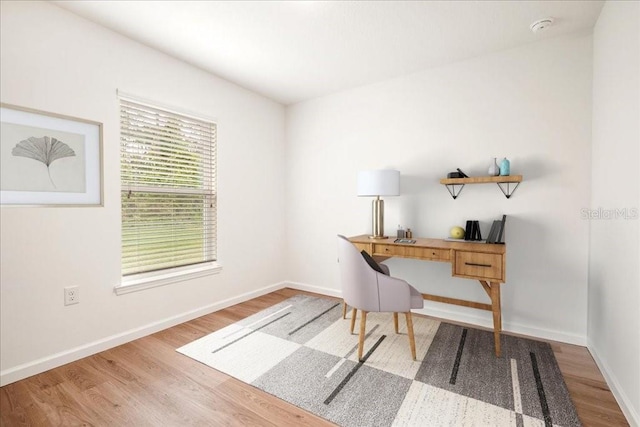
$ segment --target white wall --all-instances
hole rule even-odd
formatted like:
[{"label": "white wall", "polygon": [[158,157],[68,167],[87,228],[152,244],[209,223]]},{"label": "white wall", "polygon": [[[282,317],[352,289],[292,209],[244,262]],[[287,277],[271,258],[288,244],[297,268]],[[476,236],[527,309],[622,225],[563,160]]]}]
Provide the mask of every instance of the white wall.
[{"label": "white wall", "polygon": [[[580,344],[586,344],[588,245],[588,222],[580,219],[580,210],[589,206],[590,189],[591,85],[592,40],[590,34],[577,34],[545,41],[297,104],[287,108],[286,125],[287,153],[287,214],[289,279],[304,287],[336,294],[339,290],[335,234],[356,235],[370,232],[370,199],[356,197],[356,171],[390,167],[401,170],[401,196],[386,198],[386,234],[393,234],[398,224],[412,228],[415,236],[447,237],[450,226],[463,225],[466,219],[479,219],[486,234],[491,222],[507,213],[507,283],[502,287],[504,329]],[[392,258],[388,263],[393,274],[406,279],[425,292],[486,302],[486,295],[479,285],[468,280],[451,278],[450,265]],[[457,166],[471,175],[486,175],[491,157],[506,156],[512,161],[512,174],[524,174],[524,180],[512,198],[507,200],[496,185],[467,186],[456,201],[438,181]],[[491,325],[490,313],[430,302],[423,313]]]},{"label": "white wall", "polygon": [[[0,357],[3,383],[128,339],[208,311],[280,282],[284,274],[283,262],[284,204],[284,108],[280,105],[118,35],[46,2],[1,2],[1,102],[103,122],[104,126],[104,207],[78,208],[1,208]],[[217,119],[219,136],[219,172],[218,255],[224,269],[221,274],[120,296],[112,291],[120,279],[120,203],[118,102],[115,89]],[[72,285],[80,286],[80,305],[63,307],[63,288]]]},{"label": "white wall", "polygon": [[632,425],[640,426],[640,228],[638,218],[640,203],[640,5],[636,2],[606,2],[594,30],[592,188],[591,208],[596,212],[620,209],[620,216],[616,218],[612,215],[590,221],[591,228],[588,307],[588,345]]},{"label": "white wall", "polygon": [[[334,235],[368,233],[370,225],[370,200],[355,198],[355,175],[361,169],[392,167],[402,170],[402,197],[387,198],[387,234],[393,234],[398,223],[412,228],[416,235],[445,236],[449,227],[471,218],[481,220],[486,233],[491,220],[508,213],[508,283],[503,287],[504,329],[584,344],[587,332],[587,270],[589,274],[589,345],[628,415],[638,420],[638,221],[591,221],[591,251],[588,242],[589,222],[582,219],[583,207],[638,207],[638,3],[607,3],[596,28],[593,97],[593,196],[590,204],[591,141],[591,36],[584,34],[562,37],[302,103],[287,109],[286,148],[283,109],[280,105],[129,40],[47,3],[1,2],[0,91],[3,102],[104,122],[104,208],[2,208],[0,215],[0,379],[3,384],[57,364],[205,312],[268,289],[286,276],[303,287],[339,294]],[[224,268],[222,274],[122,296],[112,293],[120,278],[119,149],[117,89],[218,119],[219,129],[219,256]],[[512,170],[526,178],[512,199],[506,200],[494,185],[468,186],[455,202],[437,180],[458,166],[472,174],[484,174],[491,157],[507,155],[512,161]],[[406,260],[390,260],[393,271],[427,292],[484,300],[483,290],[470,281],[450,278],[449,265]],[[488,313],[429,303],[425,313],[491,325]],[[63,307],[62,287],[80,285],[81,304]]]}]

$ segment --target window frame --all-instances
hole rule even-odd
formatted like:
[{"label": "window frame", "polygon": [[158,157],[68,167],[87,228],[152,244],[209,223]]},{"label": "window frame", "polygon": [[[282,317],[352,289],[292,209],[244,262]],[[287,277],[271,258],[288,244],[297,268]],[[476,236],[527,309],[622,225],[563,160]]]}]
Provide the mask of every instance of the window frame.
[{"label": "window frame", "polygon": [[[222,267],[216,255],[214,260],[150,271],[121,275],[120,283],[114,287],[115,294],[120,295],[206,276],[221,272]],[[211,185],[211,193],[216,205],[213,214],[217,217],[218,206],[217,187],[217,120],[187,112],[155,102],[124,94],[118,90],[118,106],[119,116],[122,112],[123,101],[156,110],[169,115],[174,115],[211,124],[215,127],[215,138],[212,156],[213,160],[213,181]],[[119,164],[121,169],[123,160],[122,145],[122,121],[119,120]],[[217,256],[218,237],[217,228],[217,218],[213,218],[213,225],[216,229],[212,235],[214,252]],[[175,194],[186,194],[194,192],[187,189],[182,192],[178,189],[169,187],[160,192]],[[125,189],[121,173],[120,176],[120,210],[121,216],[123,211],[122,196]],[[136,191],[140,191],[145,186],[135,185]],[[122,234],[123,226],[121,218],[120,230]],[[121,251],[120,261],[122,266],[123,256]],[[212,226],[205,221],[204,226]],[[123,238],[121,233],[121,250]]]}]

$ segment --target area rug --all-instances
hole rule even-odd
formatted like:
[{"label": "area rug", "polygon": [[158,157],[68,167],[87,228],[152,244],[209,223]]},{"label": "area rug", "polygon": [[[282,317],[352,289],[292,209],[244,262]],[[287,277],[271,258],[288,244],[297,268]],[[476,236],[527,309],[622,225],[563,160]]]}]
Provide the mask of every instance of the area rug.
[{"label": "area rug", "polygon": [[298,295],[177,349],[181,353],[341,426],[580,426],[579,421],[549,343],[502,335],[502,356],[495,357],[492,332],[458,326],[419,316],[413,316],[417,361],[412,361],[404,316],[400,316],[400,334],[395,334],[391,313],[369,313],[367,319],[367,332],[363,361],[357,361],[358,336],[349,332],[350,318],[343,319],[341,305],[337,300]]}]

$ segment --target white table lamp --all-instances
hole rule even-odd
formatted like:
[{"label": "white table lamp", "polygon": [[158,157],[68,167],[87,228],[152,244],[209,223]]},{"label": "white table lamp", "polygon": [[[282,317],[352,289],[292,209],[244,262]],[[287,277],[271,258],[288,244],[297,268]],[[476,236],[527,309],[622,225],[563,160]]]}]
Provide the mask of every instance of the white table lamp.
[{"label": "white table lamp", "polygon": [[396,170],[374,170],[370,171],[362,171],[358,172],[358,196],[376,197],[372,203],[372,234],[369,238],[380,239],[388,238],[384,234],[384,201],[379,197],[384,196],[396,196],[400,195],[400,172]]}]

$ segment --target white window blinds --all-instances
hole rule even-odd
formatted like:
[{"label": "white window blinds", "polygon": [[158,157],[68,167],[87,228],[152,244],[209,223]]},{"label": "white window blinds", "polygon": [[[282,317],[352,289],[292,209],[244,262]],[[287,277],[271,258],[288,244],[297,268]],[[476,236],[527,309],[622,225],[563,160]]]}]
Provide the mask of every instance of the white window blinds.
[{"label": "white window blinds", "polygon": [[216,124],[121,99],[120,119],[121,124],[122,242],[122,276],[216,261]]}]

